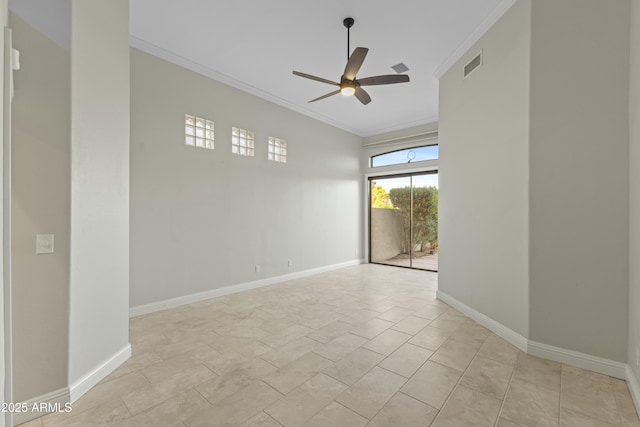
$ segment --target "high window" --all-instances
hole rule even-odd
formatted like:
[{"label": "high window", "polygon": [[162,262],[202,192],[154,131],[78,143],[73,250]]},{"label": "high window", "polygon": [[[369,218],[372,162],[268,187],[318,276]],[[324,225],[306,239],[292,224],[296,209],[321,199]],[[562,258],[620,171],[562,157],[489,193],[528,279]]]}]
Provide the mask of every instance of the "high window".
[{"label": "high window", "polygon": [[268,159],[277,162],[286,163],[287,148],[287,144],[285,140],[273,137],[269,137],[268,144]]},{"label": "high window", "polygon": [[190,115],[185,115],[185,144],[189,146],[194,146],[199,148],[214,149],[214,122],[210,120]]},{"label": "high window", "polygon": [[416,147],[398,150],[377,155],[370,158],[371,163],[371,167],[377,167],[402,164],[423,161],[434,160],[438,160],[438,145],[430,145],[426,146]]},{"label": "high window", "polygon": [[236,127],[232,127],[232,153],[243,156],[247,156],[254,157],[255,148],[254,137],[254,132],[242,129]]}]

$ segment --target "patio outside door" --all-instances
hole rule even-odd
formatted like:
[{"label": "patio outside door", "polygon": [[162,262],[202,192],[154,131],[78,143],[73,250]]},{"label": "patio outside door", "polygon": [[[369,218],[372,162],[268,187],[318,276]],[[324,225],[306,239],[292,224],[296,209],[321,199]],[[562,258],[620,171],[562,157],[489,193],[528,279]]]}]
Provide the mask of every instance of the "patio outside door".
[{"label": "patio outside door", "polygon": [[438,269],[438,238],[437,234],[438,202],[438,172],[425,173],[387,177],[373,177],[369,179],[370,187],[369,220],[369,252],[370,262],[374,263],[434,271]]}]

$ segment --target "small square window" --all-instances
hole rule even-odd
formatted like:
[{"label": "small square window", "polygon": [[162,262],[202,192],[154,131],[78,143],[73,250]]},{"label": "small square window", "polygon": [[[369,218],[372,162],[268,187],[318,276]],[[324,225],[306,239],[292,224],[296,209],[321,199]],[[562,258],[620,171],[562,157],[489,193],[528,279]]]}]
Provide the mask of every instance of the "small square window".
[{"label": "small square window", "polygon": [[214,149],[214,122],[206,119],[189,115],[185,115],[185,145],[208,149]]},{"label": "small square window", "polygon": [[268,144],[268,159],[275,162],[286,163],[286,142],[285,140],[273,137],[269,137]]},{"label": "small square window", "polygon": [[234,127],[232,127],[232,153],[237,154],[243,156],[247,156],[254,157],[254,150],[255,146],[254,139],[254,132]]}]

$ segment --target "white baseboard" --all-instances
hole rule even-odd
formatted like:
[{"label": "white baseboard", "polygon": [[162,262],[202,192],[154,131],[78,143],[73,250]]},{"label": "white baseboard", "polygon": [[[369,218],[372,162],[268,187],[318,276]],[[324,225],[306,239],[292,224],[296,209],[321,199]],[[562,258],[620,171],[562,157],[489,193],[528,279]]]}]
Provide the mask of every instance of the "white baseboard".
[{"label": "white baseboard", "polygon": [[626,364],[608,359],[557,347],[529,340],[527,352],[532,355],[596,372],[613,377],[621,379],[626,379]]},{"label": "white baseboard", "polygon": [[436,293],[437,298],[461,312],[513,345],[522,351],[527,352],[528,339],[500,323],[470,307],[454,298],[439,290]]},{"label": "white baseboard", "polygon": [[[100,365],[77,381],[69,387],[53,391],[44,395],[38,396],[21,403],[25,403],[27,412],[13,412],[13,424],[21,424],[33,420],[53,411],[64,411],[66,403],[73,403],[113,371],[131,356],[131,347],[128,343],[126,346]],[[32,410],[35,406],[44,410]],[[42,404],[46,405],[49,410],[45,410]]]},{"label": "white baseboard", "polygon": [[626,370],[626,380],[638,414],[640,414],[640,384],[638,383],[638,379],[634,373],[629,365],[627,365]]},{"label": "white baseboard", "polygon": [[70,385],[69,390],[70,402],[74,402],[102,380],[128,359],[131,357],[131,347],[129,343],[127,345],[101,364],[72,384]]},{"label": "white baseboard", "polygon": [[58,410],[64,410],[66,403],[70,402],[70,396],[69,389],[65,387],[61,389],[30,399],[25,402],[20,402],[26,404],[27,412],[13,412],[13,423],[16,425],[24,423],[40,417],[50,412],[51,411],[32,410],[35,406],[39,408],[42,403],[48,406],[46,407],[61,408]]},{"label": "white baseboard", "polygon": [[365,262],[362,258],[346,262],[297,272],[263,279],[224,287],[202,292],[142,305],[130,308],[129,313],[129,317],[134,317],[201,301],[213,298],[262,287],[286,281],[310,276],[347,267],[361,264]]},{"label": "white baseboard", "polygon": [[439,290],[437,292],[437,298],[455,308],[494,333],[521,350],[529,354],[584,369],[622,379],[628,379],[627,369],[627,365],[623,363],[553,346],[532,341],[507,327]]}]

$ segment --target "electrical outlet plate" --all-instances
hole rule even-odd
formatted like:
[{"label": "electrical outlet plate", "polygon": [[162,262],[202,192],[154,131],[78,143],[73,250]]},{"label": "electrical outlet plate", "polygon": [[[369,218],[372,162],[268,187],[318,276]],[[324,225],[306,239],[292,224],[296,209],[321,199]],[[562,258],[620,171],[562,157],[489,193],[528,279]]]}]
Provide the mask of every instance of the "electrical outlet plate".
[{"label": "electrical outlet plate", "polygon": [[255,272],[258,273],[262,270],[261,269],[260,265],[256,265],[255,268]]},{"label": "electrical outlet plate", "polygon": [[50,254],[54,253],[54,234],[36,234],[36,254]]},{"label": "electrical outlet plate", "polygon": [[293,264],[292,260],[288,260],[288,265],[290,268]]}]

